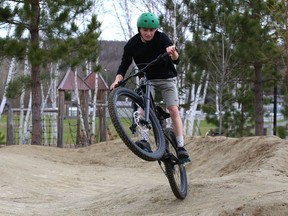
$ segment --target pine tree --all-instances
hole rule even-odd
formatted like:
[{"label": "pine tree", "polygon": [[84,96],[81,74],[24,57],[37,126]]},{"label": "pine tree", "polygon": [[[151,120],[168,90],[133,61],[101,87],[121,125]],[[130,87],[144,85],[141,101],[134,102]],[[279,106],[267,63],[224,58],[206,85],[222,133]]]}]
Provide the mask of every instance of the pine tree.
[{"label": "pine tree", "polygon": [[85,60],[94,61],[98,54],[98,50],[99,24],[96,17],[91,10],[93,1],[88,0],[49,0],[45,1],[35,0],[20,1],[12,0],[8,0],[0,3],[0,25],[6,27],[11,25],[14,32],[13,37],[0,39],[0,46],[1,48],[0,55],[8,57],[16,57],[23,60],[26,54],[31,65],[31,75],[30,84],[32,95],[32,144],[37,145],[41,145],[42,141],[41,104],[41,74],[46,64],[52,62],[56,62],[61,59],[63,64],[74,67]]},{"label": "pine tree", "polygon": [[[272,64],[279,59],[280,50],[277,45],[277,40],[272,33],[275,29],[271,22],[271,13],[268,9],[269,2],[256,0],[241,1],[211,0],[209,1],[195,1],[194,5],[197,10],[199,21],[203,27],[201,30],[202,38],[210,38],[223,33],[227,39],[233,42],[230,48],[233,49],[234,55],[239,61],[239,66],[244,73],[241,79],[253,80],[254,102],[255,135],[263,135],[264,120],[263,122],[264,113],[263,106],[264,80],[270,76],[270,80],[273,74],[266,75],[264,72],[266,67]],[[225,16],[226,22],[219,22],[218,16]],[[254,69],[254,73],[249,73],[252,67]]]},{"label": "pine tree", "polygon": [[274,34],[277,39],[278,39],[279,43],[280,44],[283,51],[282,56],[283,60],[281,60],[278,67],[284,70],[284,78],[282,83],[280,82],[282,85],[284,97],[284,108],[283,112],[284,116],[288,117],[288,2],[283,0],[276,1],[276,0],[272,1],[272,0],[269,3],[268,8],[271,12],[272,16],[272,20],[275,26],[275,30]]}]

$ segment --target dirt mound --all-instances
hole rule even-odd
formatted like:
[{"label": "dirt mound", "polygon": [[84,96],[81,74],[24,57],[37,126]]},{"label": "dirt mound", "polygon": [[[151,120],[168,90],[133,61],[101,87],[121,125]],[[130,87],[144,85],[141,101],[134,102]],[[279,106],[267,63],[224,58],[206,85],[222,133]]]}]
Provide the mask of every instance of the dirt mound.
[{"label": "dirt mound", "polygon": [[[287,146],[288,142],[282,140],[277,137],[272,136],[270,137],[252,137],[237,139],[222,137],[195,138],[190,140],[192,153],[198,160],[194,160],[193,167],[191,167],[191,172],[196,172],[197,176],[212,177],[228,175],[241,172],[252,171],[256,171],[260,169],[267,169],[276,170],[288,174],[288,167],[284,164],[288,164],[287,151]],[[279,163],[276,161],[282,161]]]},{"label": "dirt mound", "polygon": [[187,164],[188,186],[188,197],[182,201],[176,199],[171,191],[167,180],[156,162],[146,162],[137,157],[119,140],[96,144],[87,148],[75,149],[60,149],[52,147],[32,146],[10,146],[0,148],[0,215],[98,215],[216,215],[226,216],[231,215],[288,215],[288,142],[273,136],[252,137],[237,139],[222,137],[191,138],[187,139],[187,148],[192,158],[192,163]]}]

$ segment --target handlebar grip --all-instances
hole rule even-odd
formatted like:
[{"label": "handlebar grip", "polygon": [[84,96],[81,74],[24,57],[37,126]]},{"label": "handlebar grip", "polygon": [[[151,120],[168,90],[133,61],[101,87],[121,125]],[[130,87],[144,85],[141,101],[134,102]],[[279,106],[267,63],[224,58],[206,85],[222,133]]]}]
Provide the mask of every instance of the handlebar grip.
[{"label": "handlebar grip", "polygon": [[163,61],[166,56],[168,56],[168,53],[166,52],[164,53],[159,55],[155,60],[155,62]]},{"label": "handlebar grip", "polygon": [[168,56],[168,52],[166,52],[162,54],[161,57],[162,58],[166,58],[164,57]]},{"label": "handlebar grip", "polygon": [[120,82],[119,80],[117,84],[116,84],[114,88],[117,88],[123,85],[124,82],[121,80]]}]

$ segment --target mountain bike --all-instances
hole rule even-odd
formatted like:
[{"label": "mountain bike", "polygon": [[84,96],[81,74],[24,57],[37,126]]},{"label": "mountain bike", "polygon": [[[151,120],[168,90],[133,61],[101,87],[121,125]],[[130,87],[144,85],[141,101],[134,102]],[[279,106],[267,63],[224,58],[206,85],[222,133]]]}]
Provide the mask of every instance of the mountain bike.
[{"label": "mountain bike", "polygon": [[[172,191],[178,199],[184,199],[187,194],[187,178],[185,164],[190,159],[182,161],[177,158],[177,144],[176,137],[171,127],[166,129],[165,124],[166,119],[170,118],[170,114],[165,111],[161,106],[155,104],[154,100],[151,93],[151,82],[147,79],[146,72],[147,68],[159,63],[169,57],[167,52],[161,55],[160,55],[154,60],[147,64],[141,69],[137,69],[133,68],[132,72],[125,78],[118,83],[114,89],[110,92],[108,100],[108,108],[111,120],[114,126],[116,131],[122,140],[133,153],[144,160],[149,161],[158,161],[159,165],[168,179]],[[140,78],[141,82],[132,91],[130,81],[135,77]]]}]

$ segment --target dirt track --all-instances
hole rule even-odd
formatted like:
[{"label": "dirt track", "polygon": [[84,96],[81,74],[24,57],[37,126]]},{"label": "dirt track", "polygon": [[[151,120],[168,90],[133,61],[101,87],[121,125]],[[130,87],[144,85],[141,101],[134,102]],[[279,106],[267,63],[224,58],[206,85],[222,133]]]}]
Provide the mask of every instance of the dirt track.
[{"label": "dirt track", "polygon": [[275,216],[288,215],[288,142],[275,137],[253,137],[238,139],[219,137],[208,137],[206,138],[195,138],[187,140],[187,148],[194,161],[187,165],[189,190],[187,198],[181,202],[175,198],[164,175],[156,162],[146,162],[134,156],[120,140],[97,144],[84,149],[60,149],[51,147],[31,146],[12,146],[0,148],[0,216],[13,215],[42,215],[65,216],[79,215],[83,216],[90,215],[158,215],[197,215],[210,216],[219,215],[223,216],[230,215],[248,216],[255,215]]}]

